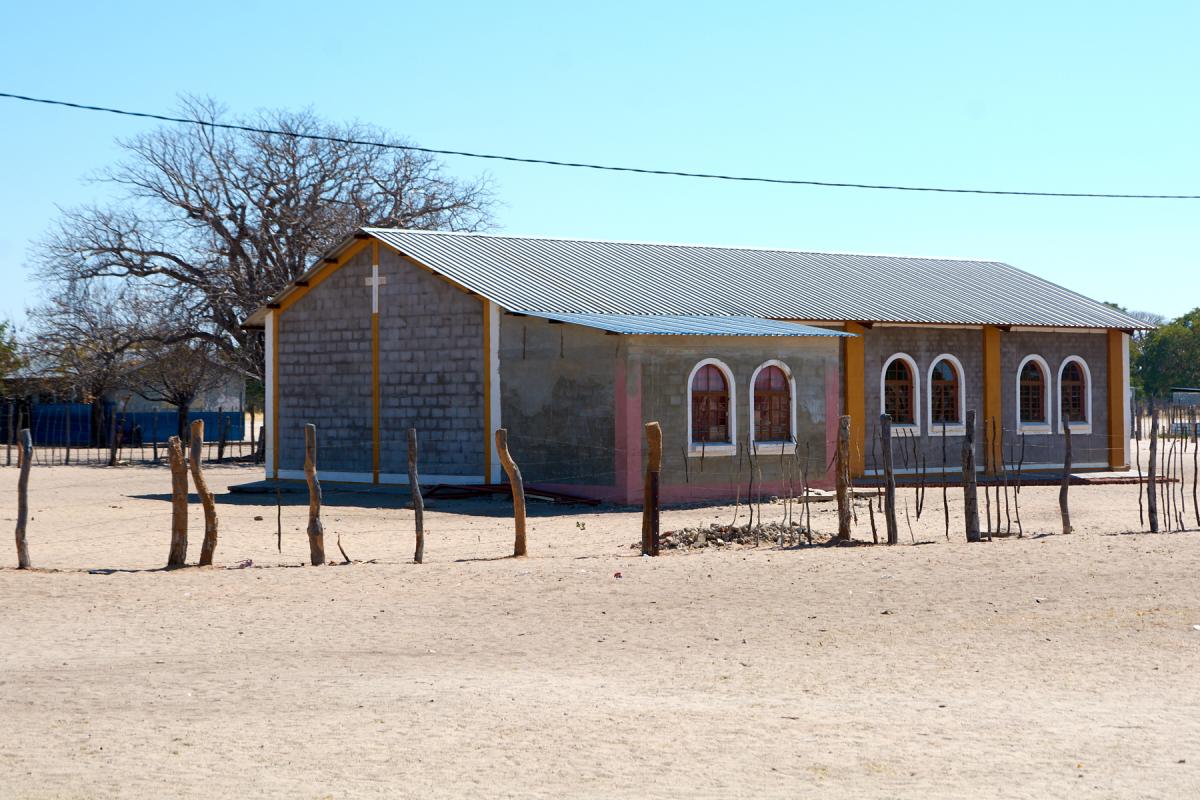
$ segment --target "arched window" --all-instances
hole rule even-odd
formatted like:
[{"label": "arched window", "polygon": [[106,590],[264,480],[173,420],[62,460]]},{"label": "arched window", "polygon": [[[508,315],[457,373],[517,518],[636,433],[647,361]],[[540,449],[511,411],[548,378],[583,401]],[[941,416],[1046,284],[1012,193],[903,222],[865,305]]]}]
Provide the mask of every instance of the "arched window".
[{"label": "arched window", "polygon": [[1049,433],[1050,400],[1048,383],[1049,371],[1045,361],[1039,356],[1031,355],[1024,358],[1018,368],[1017,377],[1017,394],[1018,428],[1027,433]]},{"label": "arched window", "polygon": [[1068,356],[1062,363],[1059,370],[1060,432],[1067,423],[1071,426],[1072,432],[1090,432],[1091,413],[1090,390],[1090,373],[1085,361],[1077,356]]},{"label": "arched window", "polygon": [[791,442],[793,438],[793,410],[791,377],[780,362],[767,362],[756,371],[753,382],[754,441],[776,443]]},{"label": "arched window", "polygon": [[732,454],[735,450],[736,424],[736,411],[733,400],[735,396],[732,374],[726,365],[715,359],[708,359],[697,364],[689,377],[688,389],[689,399],[689,453],[716,455]]},{"label": "arched window", "polygon": [[962,365],[953,355],[941,354],[933,361],[929,373],[929,434],[940,435],[944,429],[947,434],[962,435],[965,422],[965,402]]},{"label": "arched window", "polygon": [[916,409],[918,405],[915,361],[905,354],[896,354],[890,358],[884,366],[882,378],[881,404],[883,413],[890,415],[894,426],[917,426]]}]

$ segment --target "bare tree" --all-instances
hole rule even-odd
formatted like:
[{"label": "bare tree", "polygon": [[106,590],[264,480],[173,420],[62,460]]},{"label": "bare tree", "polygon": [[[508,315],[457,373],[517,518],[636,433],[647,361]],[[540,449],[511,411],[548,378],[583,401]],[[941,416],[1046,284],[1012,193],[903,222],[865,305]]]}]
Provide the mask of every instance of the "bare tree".
[{"label": "bare tree", "polygon": [[[429,229],[475,230],[488,225],[492,198],[487,178],[465,181],[448,176],[431,154],[358,143],[366,140],[405,144],[381,131],[362,125],[332,125],[307,112],[272,111],[238,123],[255,128],[283,131],[283,135],[188,125],[167,127],[120,143],[129,156],[125,162],[100,173],[96,180],[115,186],[123,195],[111,205],[68,209],[42,242],[36,266],[44,278],[73,281],[110,277],[146,283],[178,293],[205,313],[188,335],[212,343],[228,362],[255,378],[263,375],[261,334],[241,329],[240,322],[281,288],[299,276],[312,261],[359,226],[374,225]],[[185,99],[181,115],[207,122],[223,120],[224,110],[211,100]]]},{"label": "bare tree", "polygon": [[175,407],[177,416],[176,434],[182,441],[187,439],[188,411],[193,402],[204,393],[221,385],[228,377],[228,370],[214,359],[215,347],[211,342],[200,340],[165,344],[153,343],[140,347],[134,355],[136,363],[129,371],[128,387],[146,400],[165,403]]}]

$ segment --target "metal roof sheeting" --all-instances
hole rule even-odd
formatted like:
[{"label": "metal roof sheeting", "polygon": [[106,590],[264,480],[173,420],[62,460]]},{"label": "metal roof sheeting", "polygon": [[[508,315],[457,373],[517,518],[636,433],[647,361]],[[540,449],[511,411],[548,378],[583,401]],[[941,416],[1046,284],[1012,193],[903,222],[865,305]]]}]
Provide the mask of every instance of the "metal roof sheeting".
[{"label": "metal roof sheeting", "polygon": [[850,334],[812,326],[745,316],[598,314],[566,314],[547,312],[520,312],[528,316],[593,328],[619,334],[733,336],[774,337],[844,337]]},{"label": "metal roof sheeting", "polygon": [[580,240],[367,228],[365,232],[510,311],[592,315],[749,316],[780,319],[1135,329],[1144,324],[1114,309],[1004,263],[972,260],[808,252],[731,247]]}]

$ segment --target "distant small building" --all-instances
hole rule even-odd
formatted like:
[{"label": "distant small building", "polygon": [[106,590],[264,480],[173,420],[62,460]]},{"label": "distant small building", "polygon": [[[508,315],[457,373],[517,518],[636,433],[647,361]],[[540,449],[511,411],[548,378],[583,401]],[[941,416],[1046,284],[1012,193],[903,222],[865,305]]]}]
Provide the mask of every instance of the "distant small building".
[{"label": "distant small building", "polygon": [[667,502],[744,496],[753,475],[755,492],[780,495],[798,483],[802,468],[815,485],[829,485],[840,415],[851,418],[851,464],[854,475],[877,474],[880,414],[891,414],[900,470],[904,459],[918,459],[936,472],[947,449],[949,470],[956,470],[969,408],[977,411],[975,435],[979,468],[997,473],[1019,439],[1026,442],[1026,469],[1062,469],[1065,427],[1070,426],[1076,469],[1129,468],[1129,337],[1141,321],[1001,262],[365,228],[348,238],[246,321],[266,331],[267,477],[302,478],[304,423],[319,427],[321,473],[328,480],[405,483],[406,438],[409,427],[419,430],[422,478],[429,483],[495,483],[504,480],[492,433],[503,426],[527,484],[621,502],[642,497],[643,423],[659,421],[665,438],[660,492]]},{"label": "distant small building", "polygon": [[1172,389],[1172,404],[1183,406],[1200,406],[1200,388],[1176,387]]}]

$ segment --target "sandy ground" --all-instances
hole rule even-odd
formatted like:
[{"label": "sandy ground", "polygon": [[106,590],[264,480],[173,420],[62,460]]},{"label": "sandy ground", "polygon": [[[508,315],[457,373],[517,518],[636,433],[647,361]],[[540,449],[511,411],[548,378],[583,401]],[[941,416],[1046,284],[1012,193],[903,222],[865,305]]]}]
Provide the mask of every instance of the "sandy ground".
[{"label": "sandy ground", "polygon": [[[943,538],[940,491],[931,490],[912,542],[902,520],[900,547],[734,548],[642,558],[627,546],[640,535],[637,511],[532,507],[529,559],[511,560],[511,521],[502,501],[431,503],[426,565],[412,565],[412,515],[398,498],[338,495],[327,510],[328,553],[337,558],[336,535],[356,564],[307,568],[303,497],[285,496],[283,554],[276,554],[274,498],[222,496],[218,568],[163,572],[169,530],[168,475],[162,468],[54,468],[35,471],[30,544],[35,566],[60,570],[18,573],[10,538],[0,559],[0,797],[800,797],[1200,797],[1200,534],[1139,533],[1136,485],[1073,488],[1075,534],[1058,534],[1057,488],[1026,488],[1020,504],[1027,538],[967,545],[956,514],[952,542]],[[731,508],[670,510],[665,528],[732,518]],[[0,518],[12,525],[16,470],[0,468]],[[208,472],[214,489],[259,477],[252,469],[220,468]],[[818,531],[836,527],[834,511],[824,504],[813,515]],[[202,524],[193,506],[191,560],[198,554]],[[864,506],[855,538],[871,539]]]}]

